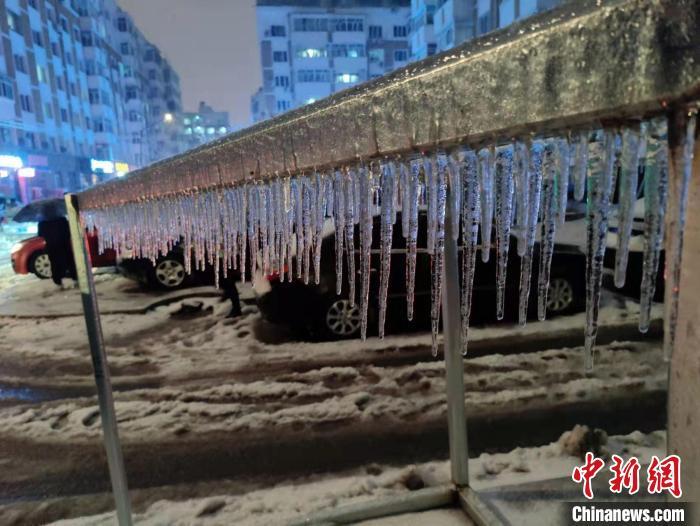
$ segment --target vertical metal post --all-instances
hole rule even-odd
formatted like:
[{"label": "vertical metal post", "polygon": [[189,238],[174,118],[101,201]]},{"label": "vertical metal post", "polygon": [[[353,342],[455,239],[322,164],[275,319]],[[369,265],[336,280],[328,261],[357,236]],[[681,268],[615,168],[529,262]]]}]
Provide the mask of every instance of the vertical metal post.
[{"label": "vertical metal post", "polygon": [[73,194],[66,194],[65,199],[71,235],[71,241],[85,318],[98,397],[105,446],[119,526],[132,526],[131,508],[125,469],[118,432],[108,363],[104,346],[100,317],[92,272],[92,268],[84,231],[79,219],[77,197]]},{"label": "vertical metal post", "polygon": [[453,238],[450,205],[446,209],[445,230],[445,244],[442,306],[443,322],[444,350],[446,374],[448,423],[449,443],[452,481],[459,487],[469,486],[468,467],[467,430],[464,396],[464,372],[461,336],[461,315],[458,252],[458,242]]},{"label": "vertical metal post", "polygon": [[[700,266],[700,136],[697,131],[694,140],[694,157],[687,199],[687,217],[684,232],[676,337],[669,367],[667,445],[669,454],[678,454],[682,460],[682,501],[700,502],[700,415],[698,411],[698,401],[700,397],[700,383],[697,378],[700,367],[700,314],[700,274],[697,270]],[[674,114],[669,122],[669,141],[670,151],[669,175],[670,191],[667,215],[675,215],[680,205],[678,192],[683,166],[683,149],[686,145],[687,111]],[[676,226],[667,223],[667,236],[680,235]],[[670,302],[670,288],[667,281],[665,302]],[[667,269],[670,262],[666,259]]]}]

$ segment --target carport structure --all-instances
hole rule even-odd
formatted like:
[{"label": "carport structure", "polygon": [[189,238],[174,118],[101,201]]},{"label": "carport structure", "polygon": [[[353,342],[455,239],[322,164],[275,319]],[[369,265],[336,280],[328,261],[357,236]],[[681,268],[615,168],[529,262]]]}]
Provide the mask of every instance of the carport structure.
[{"label": "carport structure", "polygon": [[[700,502],[700,422],[694,406],[700,395],[697,375],[700,370],[700,329],[694,327],[700,317],[700,277],[691,270],[700,267],[700,215],[699,144],[692,128],[700,99],[700,0],[584,0],[567,3],[557,9],[305,107],[75,195],[66,196],[98,393],[106,448],[119,521],[123,525],[131,523],[131,512],[96,298],[83,236],[85,221],[109,231],[113,211],[156,210],[143,219],[158,222],[160,213],[191,197],[205,194],[218,196],[283,178],[295,178],[357,166],[364,167],[424,155],[507,144],[593,129],[618,130],[655,119],[667,121],[669,194],[665,228],[667,255],[682,248],[683,264],[676,279],[672,261],[669,269],[672,286],[666,286],[666,340],[675,349],[670,362],[668,449],[683,458],[684,499]],[[300,524],[338,524],[458,503],[477,524],[496,524],[501,520],[469,486],[460,311],[459,262],[452,199],[438,194],[436,198],[444,212],[444,263],[436,267],[443,277],[441,293],[448,408],[448,425],[452,486],[415,491],[404,497],[342,508],[300,520]],[[223,207],[249,229],[251,212],[257,226],[266,212],[256,212],[254,207],[274,201],[246,200],[247,212],[237,211],[235,198]],[[172,239],[152,241],[151,252],[179,238],[184,219],[157,226]],[[358,192],[360,213],[368,214],[374,190],[366,186]],[[596,216],[596,206],[607,206],[611,195],[598,202],[589,194],[589,216]],[[254,227],[247,242],[258,247],[264,233]],[[675,327],[673,303],[678,301],[676,342],[669,339]],[[208,212],[199,205],[186,210],[205,216]],[[443,245],[435,244],[436,257],[443,258]],[[688,198],[686,227],[681,221]],[[309,220],[301,218],[297,224],[306,227]],[[451,182],[449,189],[454,200],[455,186]],[[279,253],[278,268],[286,261]],[[226,233],[227,223],[216,230]],[[589,267],[596,259],[589,253]],[[217,226],[222,215],[213,218]]]}]

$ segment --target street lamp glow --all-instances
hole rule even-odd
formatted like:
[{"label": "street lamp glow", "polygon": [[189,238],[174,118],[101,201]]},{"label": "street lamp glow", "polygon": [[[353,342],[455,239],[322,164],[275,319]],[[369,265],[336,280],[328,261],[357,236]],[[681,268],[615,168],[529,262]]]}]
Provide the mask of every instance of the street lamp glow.
[{"label": "street lamp glow", "polygon": [[18,168],[17,174],[19,177],[26,178],[34,178],[36,174],[35,168],[31,167],[24,167],[19,169]]},{"label": "street lamp glow", "polygon": [[174,121],[174,117],[172,113],[165,113],[163,119],[164,122],[167,123],[171,123]]},{"label": "street lamp glow", "polygon": [[17,156],[9,155],[0,155],[0,167],[14,169],[18,169],[23,167],[23,162],[21,158]]}]

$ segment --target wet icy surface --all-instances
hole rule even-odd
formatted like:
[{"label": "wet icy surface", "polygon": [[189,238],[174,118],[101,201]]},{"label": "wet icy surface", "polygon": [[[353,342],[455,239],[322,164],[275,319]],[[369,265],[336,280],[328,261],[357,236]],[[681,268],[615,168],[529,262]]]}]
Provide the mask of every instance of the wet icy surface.
[{"label": "wet icy surface", "polygon": [[[525,324],[533,265],[538,264],[537,303],[539,320],[545,320],[550,266],[558,229],[562,226],[570,197],[587,201],[585,368],[591,370],[598,323],[598,315],[609,218],[614,211],[620,217],[614,283],[624,286],[634,206],[641,180],[646,201],[640,330],[646,331],[664,232],[664,216],[669,190],[680,203],[668,259],[672,292],[667,318],[667,351],[672,348],[677,314],[677,297],[687,186],[692,159],[693,116],[689,121],[682,161],[683,178],[677,188],[668,189],[668,151],[666,121],[659,119],[622,128],[565,131],[558,135],[496,143],[474,150],[460,147],[452,151],[423,152],[412,157],[367,161],[328,172],[286,176],[215,190],[88,211],[83,216],[88,228],[98,227],[103,248],[133,247],[142,256],[154,260],[181,239],[188,269],[213,265],[225,273],[228,268],[275,274],[318,283],[324,220],[331,217],[335,223],[337,292],[360,304],[363,340],[367,330],[372,239],[379,236],[381,257],[379,308],[379,334],[383,336],[391,241],[398,210],[402,212],[401,234],[407,239],[406,275],[407,317],[412,320],[417,250],[426,249],[432,261],[431,311],[433,346],[436,353],[441,310],[445,242],[445,219],[449,215],[454,232],[461,232],[463,346],[465,350],[476,252],[487,262],[492,244],[496,247],[497,318],[502,318],[506,272],[510,234],[517,235],[520,260],[520,322]],[[418,246],[418,210],[427,210],[427,246]],[[536,232],[540,235],[539,261],[533,261]],[[373,232],[373,217],[381,214],[380,232]],[[348,290],[342,290],[344,271]],[[358,260],[360,283],[355,282]],[[360,240],[355,238],[357,224]]]}]

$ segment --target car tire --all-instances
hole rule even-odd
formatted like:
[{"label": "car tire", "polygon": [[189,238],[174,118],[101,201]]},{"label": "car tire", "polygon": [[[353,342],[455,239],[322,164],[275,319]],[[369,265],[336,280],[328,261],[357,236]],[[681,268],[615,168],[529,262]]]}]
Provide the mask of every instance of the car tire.
[{"label": "car tire", "polygon": [[151,286],[165,290],[174,290],[180,288],[186,284],[186,275],[184,263],[180,259],[169,257],[159,259],[151,270],[148,281]]},{"label": "car tire", "polygon": [[326,340],[342,340],[355,338],[360,334],[361,324],[361,313],[359,303],[351,306],[348,298],[333,296],[324,301],[324,306],[321,310],[321,315],[318,323],[320,335]]},{"label": "car tire", "polygon": [[547,296],[547,315],[555,316],[578,312],[586,300],[579,289],[569,277],[560,275],[555,275],[550,278],[549,288]]},{"label": "car tire", "polygon": [[29,263],[29,271],[36,275],[40,279],[48,279],[52,278],[51,265],[47,252],[42,250],[34,253],[31,257]]}]

